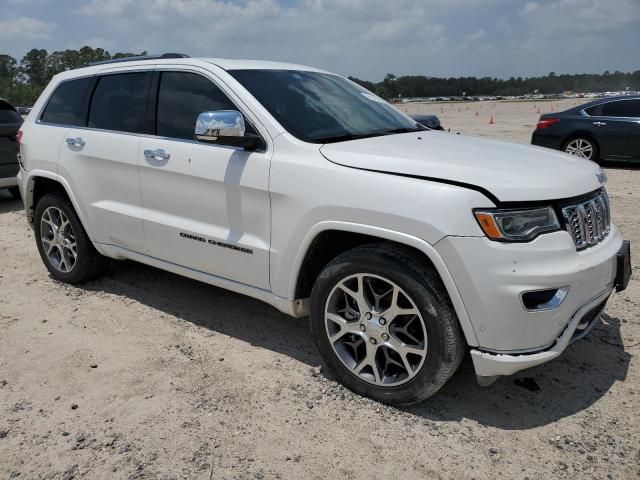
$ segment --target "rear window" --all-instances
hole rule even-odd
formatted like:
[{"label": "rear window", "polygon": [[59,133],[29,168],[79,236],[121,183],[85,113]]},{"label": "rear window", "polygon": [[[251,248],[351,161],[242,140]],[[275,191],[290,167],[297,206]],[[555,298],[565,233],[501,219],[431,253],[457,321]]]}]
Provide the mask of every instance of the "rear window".
[{"label": "rear window", "polygon": [[144,129],[147,100],[151,76],[150,72],[108,75],[100,77],[92,98],[89,114],[89,127],[108,130],[133,133],[142,133]]},{"label": "rear window", "polygon": [[87,91],[92,81],[91,77],[62,82],[56,89],[52,95],[41,117],[41,121],[54,124],[76,126],[84,126],[84,103]]},{"label": "rear window", "polygon": [[601,114],[602,106],[601,104],[586,108],[585,111],[589,116],[598,116]]},{"label": "rear window", "polygon": [[640,100],[620,100],[604,104],[602,107],[602,116],[625,117],[640,117]]}]

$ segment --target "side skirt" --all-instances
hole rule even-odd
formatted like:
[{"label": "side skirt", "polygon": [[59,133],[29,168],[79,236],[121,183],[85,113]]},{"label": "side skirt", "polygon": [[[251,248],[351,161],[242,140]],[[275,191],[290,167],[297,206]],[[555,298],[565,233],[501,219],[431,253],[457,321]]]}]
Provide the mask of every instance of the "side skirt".
[{"label": "side skirt", "polygon": [[241,283],[169,262],[117,246],[113,245],[93,242],[96,248],[103,255],[116,259],[128,259],[199,281],[245,295],[263,301],[284,313],[298,318],[308,315],[306,306],[304,301],[292,301],[274,294],[270,291],[257,288]]}]

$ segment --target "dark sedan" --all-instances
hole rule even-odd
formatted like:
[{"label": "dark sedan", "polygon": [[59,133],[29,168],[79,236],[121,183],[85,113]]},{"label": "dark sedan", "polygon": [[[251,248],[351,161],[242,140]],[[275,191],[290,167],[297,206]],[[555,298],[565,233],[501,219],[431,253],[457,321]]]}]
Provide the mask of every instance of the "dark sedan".
[{"label": "dark sedan", "polygon": [[440,130],[445,130],[441,125],[439,118],[435,115],[419,114],[410,115],[412,119],[421,124],[431,129]]},{"label": "dark sedan", "polygon": [[542,115],[532,136],[532,144],[564,151],[571,154],[598,162],[605,160],[628,161],[640,161],[640,96],[625,96],[604,98],[560,112]]},{"label": "dark sedan", "polygon": [[8,188],[13,197],[19,199],[20,195],[16,178],[19,168],[17,156],[17,137],[18,131],[23,121],[21,116],[17,112],[15,108],[7,101],[0,98],[0,188]]}]

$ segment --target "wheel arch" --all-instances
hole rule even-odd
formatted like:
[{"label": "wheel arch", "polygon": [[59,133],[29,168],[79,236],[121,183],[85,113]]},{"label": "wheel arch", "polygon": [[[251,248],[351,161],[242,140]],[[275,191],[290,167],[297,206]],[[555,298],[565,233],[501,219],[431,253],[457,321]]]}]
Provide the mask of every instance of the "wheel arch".
[{"label": "wheel arch", "polygon": [[427,242],[415,236],[383,228],[353,223],[327,221],[315,225],[307,234],[292,265],[292,272],[289,283],[288,296],[298,305],[306,301],[315,280],[325,265],[339,254],[365,243],[383,242],[396,245],[414,255],[437,273],[445,288],[469,346],[478,346],[478,340],[460,294],[453,278],[444,261],[433,246]]},{"label": "wheel arch", "polygon": [[576,130],[567,135],[562,139],[561,145],[561,149],[563,152],[567,143],[572,140],[578,138],[587,138],[594,142],[598,153],[600,158],[602,155],[602,149],[599,141],[597,137],[592,132],[585,130]]},{"label": "wheel arch", "polygon": [[52,172],[44,171],[30,171],[25,184],[25,196],[24,201],[29,223],[33,228],[35,209],[38,201],[47,193],[58,192],[62,193],[68,197],[85,231],[91,240],[93,237],[85,217],[74,194],[67,181],[62,177]]}]

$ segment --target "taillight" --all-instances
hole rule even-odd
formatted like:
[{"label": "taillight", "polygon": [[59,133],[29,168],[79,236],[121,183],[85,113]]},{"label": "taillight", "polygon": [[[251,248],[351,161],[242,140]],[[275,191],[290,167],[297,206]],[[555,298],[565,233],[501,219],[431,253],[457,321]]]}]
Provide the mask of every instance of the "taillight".
[{"label": "taillight", "polygon": [[23,133],[24,132],[20,129],[19,129],[16,135],[16,143],[19,151]]},{"label": "taillight", "polygon": [[560,118],[541,118],[537,124],[537,129],[544,129],[556,123],[560,122]]}]

